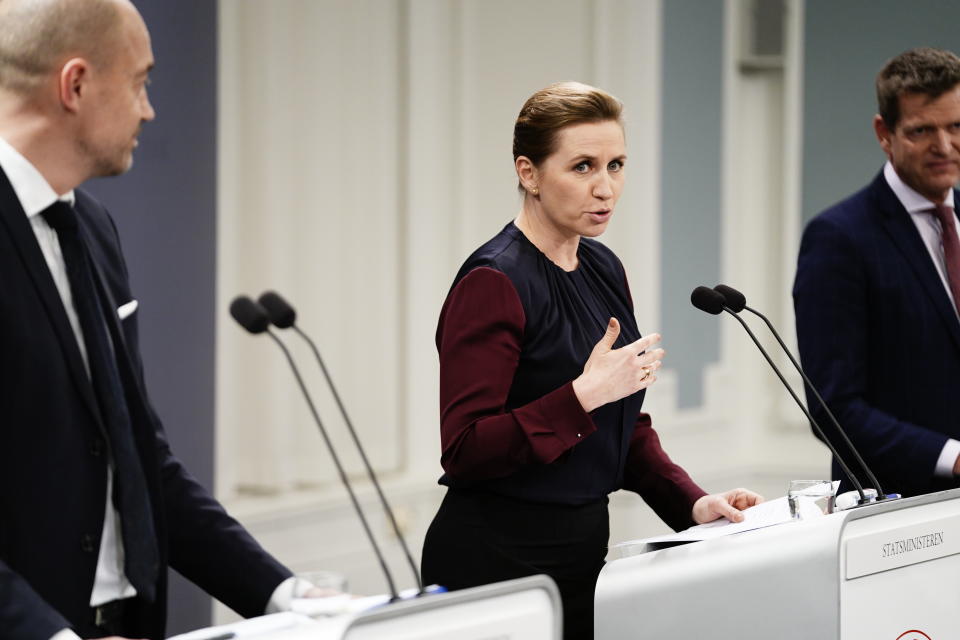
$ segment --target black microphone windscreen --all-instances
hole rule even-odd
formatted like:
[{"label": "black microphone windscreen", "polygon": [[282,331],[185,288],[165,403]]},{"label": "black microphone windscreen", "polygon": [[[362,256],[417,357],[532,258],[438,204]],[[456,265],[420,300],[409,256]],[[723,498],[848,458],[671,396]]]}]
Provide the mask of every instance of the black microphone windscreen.
[{"label": "black microphone windscreen", "polygon": [[723,310],[725,300],[721,294],[705,286],[697,286],[691,294],[691,301],[694,306],[703,311],[715,315],[720,314]]},{"label": "black microphone windscreen", "polygon": [[249,332],[253,334],[263,333],[269,327],[270,321],[267,312],[258,304],[247,296],[238,296],[231,302],[229,310],[234,320]]},{"label": "black microphone windscreen", "polygon": [[726,306],[736,313],[738,313],[746,307],[746,298],[741,292],[729,286],[723,284],[719,284],[714,287],[714,291],[718,292],[725,298]]},{"label": "black microphone windscreen", "polygon": [[270,322],[279,328],[283,329],[288,328],[294,325],[296,320],[296,313],[294,309],[284,298],[274,291],[267,291],[262,294],[258,300],[260,304],[266,311],[269,317]]}]

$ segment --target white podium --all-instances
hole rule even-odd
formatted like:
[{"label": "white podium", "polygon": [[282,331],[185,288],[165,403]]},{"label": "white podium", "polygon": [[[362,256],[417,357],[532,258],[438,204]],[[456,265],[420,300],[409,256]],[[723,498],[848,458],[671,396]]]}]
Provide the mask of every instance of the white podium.
[{"label": "white podium", "polygon": [[407,640],[559,640],[562,636],[562,610],[558,591],[553,581],[544,575],[503,582],[400,602],[366,612],[352,619],[342,635],[343,640],[369,640],[380,639]]},{"label": "white podium", "polygon": [[368,640],[378,639],[401,640],[560,640],[562,636],[562,612],[558,589],[547,576],[533,576],[447,593],[433,594],[383,605],[360,613],[313,618],[290,613],[265,616],[227,625],[195,631],[175,637],[179,640]]},{"label": "white podium", "polygon": [[645,552],[609,562],[600,574],[595,597],[595,638],[601,640],[652,638],[766,640],[942,640],[960,638],[960,488],[918,497],[878,503],[809,520],[800,520],[714,539]]}]

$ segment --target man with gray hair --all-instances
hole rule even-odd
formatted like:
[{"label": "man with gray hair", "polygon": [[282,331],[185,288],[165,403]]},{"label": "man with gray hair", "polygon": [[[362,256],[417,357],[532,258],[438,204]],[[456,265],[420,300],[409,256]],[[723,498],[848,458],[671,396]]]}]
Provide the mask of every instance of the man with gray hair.
[{"label": "man with gray hair", "polygon": [[155,117],[146,89],[153,60],[149,35],[140,15],[128,0],[0,0],[0,637],[39,640],[110,636],[164,638],[168,565],[243,615],[252,616],[278,609],[308,588],[259,546],[188,473],[172,452],[146,394],[137,342],[136,316],[117,233],[105,208],[77,186],[89,178],[121,174],[130,168],[140,128]]},{"label": "man with gray hair", "polygon": [[[888,161],[870,185],[812,219],[804,232],[793,293],[800,354],[807,373],[886,490],[911,496],[960,486],[960,223],[955,212],[958,193],[954,188],[960,178],[960,58],[948,51],[921,47],[900,54],[887,63],[876,78],[878,112],[873,121],[874,131]],[[824,429],[828,423],[811,397],[811,409]],[[841,478],[839,467],[834,462],[834,477]]]}]

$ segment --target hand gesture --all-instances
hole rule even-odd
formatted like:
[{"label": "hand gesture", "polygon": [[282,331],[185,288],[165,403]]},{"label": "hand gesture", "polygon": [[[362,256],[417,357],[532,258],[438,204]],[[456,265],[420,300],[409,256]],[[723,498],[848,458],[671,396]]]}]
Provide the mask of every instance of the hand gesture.
[{"label": "hand gesture", "polygon": [[611,318],[604,336],[594,347],[581,375],[573,381],[574,392],[584,408],[588,412],[608,403],[621,399],[649,386],[656,381],[655,371],[660,368],[664,349],[647,350],[660,341],[660,334],[651,334],[619,349],[613,349],[613,345],[620,333],[620,324],[615,318]]},{"label": "hand gesture", "polygon": [[742,522],[744,518],[740,510],[762,503],[765,498],[754,492],[740,487],[723,493],[705,495],[698,499],[693,506],[692,515],[694,521],[699,525],[725,517],[732,522]]}]

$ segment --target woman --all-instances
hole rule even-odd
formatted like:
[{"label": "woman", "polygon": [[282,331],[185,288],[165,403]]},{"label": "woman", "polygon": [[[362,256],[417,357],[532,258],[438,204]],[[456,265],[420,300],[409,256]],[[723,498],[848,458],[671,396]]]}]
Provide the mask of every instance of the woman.
[{"label": "woman", "polygon": [[564,638],[592,638],[594,587],[608,547],[607,494],[623,487],[637,492],[674,530],[724,517],[741,521],[739,510],[762,500],[745,489],[709,496],[663,453],[648,415],[640,412],[645,389],[655,381],[664,350],[651,348],[660,340],[656,333],[641,339],[623,267],[614,254],[593,238],[604,232],[622,190],[626,157],[620,102],[601,90],[577,83],[560,83],[537,92],[524,104],[515,126],[513,154],[523,203],[518,217],[468,258],[456,277],[441,312],[437,334],[439,352],[443,483],[449,490],[425,538],[422,566],[424,581],[456,589],[545,572],[557,582],[564,604]]}]

